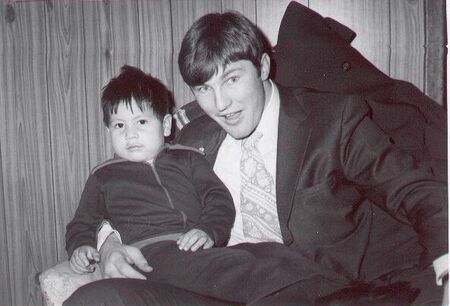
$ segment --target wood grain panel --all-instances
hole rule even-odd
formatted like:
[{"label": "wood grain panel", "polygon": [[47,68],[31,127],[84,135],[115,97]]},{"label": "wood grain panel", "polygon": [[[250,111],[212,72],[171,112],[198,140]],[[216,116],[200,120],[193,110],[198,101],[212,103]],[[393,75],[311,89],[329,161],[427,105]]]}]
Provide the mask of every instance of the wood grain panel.
[{"label": "wood grain panel", "polygon": [[221,0],[171,0],[172,16],[173,48],[174,48],[173,55],[173,69],[174,91],[174,95],[176,106],[179,107],[195,99],[194,98],[190,90],[183,80],[179,72],[178,63],[178,56],[182,40],[185,34],[195,20],[208,13],[213,12],[222,12]]},{"label": "wood grain panel", "polygon": [[141,67],[141,63],[139,61],[139,47],[140,43],[138,3],[137,1],[116,1],[110,0],[104,2],[106,6],[111,6],[109,11],[110,15],[108,21],[110,21],[109,28],[110,32],[111,50],[112,54],[111,59],[112,76],[117,75],[120,71],[120,67],[126,64]]},{"label": "wood grain panel", "polygon": [[139,48],[141,68],[145,71],[160,79],[172,92],[173,90],[173,64],[172,60],[173,56],[171,22],[170,2],[165,0],[155,0],[151,1],[141,0],[138,3],[140,43]]},{"label": "wood grain panel", "polygon": [[59,260],[67,258],[65,250],[65,226],[71,219],[74,211],[78,204],[84,181],[87,177],[89,168],[86,103],[85,85],[84,74],[84,41],[83,30],[80,26],[83,22],[82,7],[75,2],[49,2],[47,6],[47,72],[49,99],[49,108],[50,116],[53,172],[54,176],[56,223]]},{"label": "wood grain panel", "polygon": [[11,305],[31,305],[42,304],[42,298],[34,282],[36,273],[56,262],[56,240],[54,231],[55,221],[53,208],[54,204],[52,185],[52,168],[51,159],[48,100],[45,72],[46,68],[45,23],[46,17],[43,2],[30,3],[16,2],[10,4],[9,17],[1,20],[2,34],[2,48],[1,67],[3,72],[0,81],[2,88],[1,98],[0,127],[2,134],[2,170],[4,189],[4,206],[7,249],[8,267],[3,273],[9,273],[9,284],[5,285],[9,290],[9,294],[2,297],[2,302],[9,301]]},{"label": "wood grain panel", "polygon": [[[9,270],[8,242],[6,235],[7,225],[5,207],[6,199],[4,193],[3,175],[7,174],[3,172],[2,159],[2,143],[0,140],[0,204],[0,247],[1,251],[0,262],[0,268],[2,272],[0,276],[0,280],[1,284],[3,284],[0,288],[0,295],[3,299],[6,304],[10,305],[12,300],[11,293],[10,268]],[[2,108],[3,103],[0,103],[0,113],[5,113],[3,107]],[[0,10],[3,10],[2,4],[0,2]],[[2,96],[0,94],[0,101],[4,101]],[[3,37],[2,33],[0,33],[0,39],[4,38]],[[3,53],[0,53],[0,56],[3,56]]]},{"label": "wood grain panel", "polygon": [[0,275],[0,295],[3,301],[8,305],[12,305],[12,283],[9,262],[10,252],[9,252],[7,232],[9,216],[6,211],[6,205],[7,201],[6,196],[7,183],[11,178],[6,171],[7,164],[11,163],[11,157],[6,155],[6,149],[9,145],[7,135],[7,123],[6,118],[11,117],[7,113],[7,101],[14,101],[14,91],[10,90],[14,87],[13,80],[13,76],[14,68],[12,55],[14,51],[11,39],[15,30],[15,10],[14,5],[0,2],[0,40],[3,44],[0,44],[0,68],[3,72],[0,76],[0,171],[0,247],[1,251],[0,260],[0,268],[2,272]]},{"label": "wood grain panel", "polygon": [[447,53],[447,32],[444,26],[446,23],[446,17],[445,13],[446,5],[445,0],[435,0],[433,1],[425,1],[425,56],[425,61],[424,65],[425,69],[424,92],[441,105],[446,105],[446,69],[445,69]]},{"label": "wood grain panel", "polygon": [[90,2],[83,2],[84,23],[83,23],[85,43],[85,67],[87,114],[87,130],[89,142],[89,153],[90,163],[89,168],[91,168],[113,155],[111,145],[103,123],[100,102],[101,89],[113,75],[115,72],[113,55],[115,55],[111,37],[112,27],[111,7],[110,2],[96,1]]},{"label": "wood grain panel", "polygon": [[397,79],[402,79],[410,82],[417,86],[419,89],[424,90],[424,47],[425,42],[424,33],[425,24],[424,17],[424,0],[410,0],[408,1],[390,1],[391,46],[390,67],[390,76]]},{"label": "wood grain panel", "polygon": [[[290,0],[264,0],[260,1],[257,1],[257,14],[256,12],[257,17],[256,24],[260,28],[267,38],[272,46],[275,46],[277,41],[279,28],[282,18]],[[306,5],[308,1],[296,1]]]},{"label": "wood grain panel", "polygon": [[237,11],[243,14],[244,15],[250,20],[256,24],[256,4],[257,0],[222,0],[222,12],[229,11]]},{"label": "wood grain panel", "polygon": [[379,0],[375,1],[369,0],[358,0],[360,1],[348,0],[335,1],[329,0],[310,0],[310,8],[318,12],[323,16],[332,18],[353,30],[357,35],[352,44],[352,46],[384,73],[389,74],[390,35],[389,18],[389,0]]},{"label": "wood grain panel", "polygon": [[83,5],[86,54],[85,58],[86,76],[87,116],[88,120],[87,127],[89,143],[90,168],[113,156],[111,144],[102,120],[103,116],[100,105],[101,90],[113,76],[117,75],[124,64],[128,64],[140,67],[139,58],[139,32],[138,3],[134,1],[85,1]]}]

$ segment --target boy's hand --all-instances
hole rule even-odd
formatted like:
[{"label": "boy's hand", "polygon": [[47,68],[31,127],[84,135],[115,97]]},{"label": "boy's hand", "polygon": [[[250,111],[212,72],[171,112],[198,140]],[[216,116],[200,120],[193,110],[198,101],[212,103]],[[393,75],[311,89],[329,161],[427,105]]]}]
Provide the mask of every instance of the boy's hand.
[{"label": "boy's hand", "polygon": [[201,247],[204,249],[213,248],[214,242],[204,231],[197,229],[192,229],[184,234],[178,239],[177,243],[180,250],[189,251],[187,250],[196,251]]},{"label": "boy's hand", "polygon": [[73,271],[79,274],[91,273],[94,272],[95,268],[93,264],[95,262],[99,262],[100,258],[100,255],[96,249],[90,246],[83,246],[76,248],[70,259],[70,266]]}]

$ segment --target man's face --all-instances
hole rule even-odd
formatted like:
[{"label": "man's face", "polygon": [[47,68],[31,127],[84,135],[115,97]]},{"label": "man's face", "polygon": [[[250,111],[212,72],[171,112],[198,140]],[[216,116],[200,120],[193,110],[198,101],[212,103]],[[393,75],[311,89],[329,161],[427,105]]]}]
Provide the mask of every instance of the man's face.
[{"label": "man's face", "polygon": [[268,80],[268,74],[270,67],[270,60],[265,53],[261,62],[261,74],[256,68],[250,60],[240,60],[226,65],[224,69],[220,68],[216,74],[204,84],[192,87],[192,90],[201,108],[229,134],[236,139],[244,138],[250,135],[257,126],[261,118],[262,113],[269,97],[270,84]]},{"label": "man's face", "polygon": [[148,161],[156,157],[164,144],[164,136],[170,135],[170,123],[168,122],[170,115],[166,115],[164,119],[164,123],[156,117],[151,107],[146,107],[142,112],[133,99],[131,103],[131,109],[125,102],[118,105],[117,113],[112,114],[108,130],[109,130],[114,150],[116,154],[125,159],[137,162]]}]

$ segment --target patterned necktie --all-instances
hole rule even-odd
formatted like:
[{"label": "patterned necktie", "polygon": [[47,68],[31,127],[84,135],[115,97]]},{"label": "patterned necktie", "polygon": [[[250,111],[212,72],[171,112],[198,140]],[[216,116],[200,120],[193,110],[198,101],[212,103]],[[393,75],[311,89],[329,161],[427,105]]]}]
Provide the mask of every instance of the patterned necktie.
[{"label": "patterned necktie", "polygon": [[243,222],[243,230],[245,238],[252,238],[252,240],[261,242],[270,241],[282,242],[280,227],[277,214],[275,188],[274,179],[265,167],[261,154],[256,146],[262,135],[260,132],[256,131],[251,135],[242,141],[242,154],[240,163],[241,183],[240,201],[241,203],[241,211]]}]

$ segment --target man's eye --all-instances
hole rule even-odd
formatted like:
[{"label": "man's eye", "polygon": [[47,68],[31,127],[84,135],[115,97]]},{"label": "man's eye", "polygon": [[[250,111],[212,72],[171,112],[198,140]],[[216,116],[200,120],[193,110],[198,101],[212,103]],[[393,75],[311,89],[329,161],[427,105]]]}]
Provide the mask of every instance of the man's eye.
[{"label": "man's eye", "polygon": [[230,77],[227,81],[227,84],[231,85],[235,83],[239,80],[239,77],[237,76],[232,76],[234,77]]},{"label": "man's eye", "polygon": [[207,93],[207,92],[209,88],[206,86],[198,86],[200,87],[196,87],[195,90],[197,92],[201,94],[203,94]]}]

